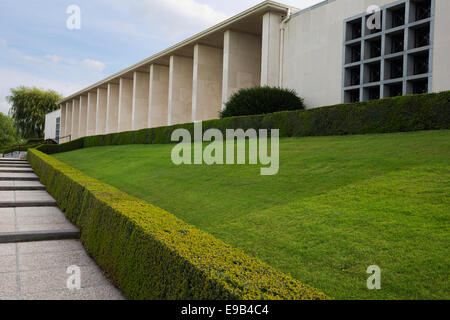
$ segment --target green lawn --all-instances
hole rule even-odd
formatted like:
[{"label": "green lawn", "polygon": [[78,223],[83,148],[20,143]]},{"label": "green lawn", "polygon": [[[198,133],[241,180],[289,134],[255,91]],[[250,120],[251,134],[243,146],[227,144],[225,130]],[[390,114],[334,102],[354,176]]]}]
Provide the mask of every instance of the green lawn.
[{"label": "green lawn", "polygon": [[[172,145],[135,145],[92,148],[54,155],[59,159],[66,162],[90,175],[171,212],[182,219],[267,262],[276,268],[338,299],[450,299],[449,271],[450,265],[450,130],[425,132],[337,137],[321,137],[282,139],[280,143],[280,173],[275,176],[260,176],[259,166],[239,165],[207,166],[174,166],[170,160]],[[382,270],[382,290],[369,291],[366,286],[366,268],[371,265],[378,265]]]}]

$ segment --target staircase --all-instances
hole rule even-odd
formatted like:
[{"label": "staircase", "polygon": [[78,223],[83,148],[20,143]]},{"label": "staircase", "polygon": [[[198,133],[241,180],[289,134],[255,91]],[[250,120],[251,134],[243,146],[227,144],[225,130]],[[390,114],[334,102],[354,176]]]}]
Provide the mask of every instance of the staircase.
[{"label": "staircase", "polygon": [[[93,260],[86,253],[79,240],[80,232],[74,225],[67,220],[63,212],[57,207],[57,203],[46,191],[45,186],[40,183],[39,179],[26,160],[0,158],[0,299],[21,300],[112,300],[124,299],[122,295],[104,276]],[[70,266],[78,266],[81,271],[81,289],[71,290],[67,286],[67,280],[70,275],[66,272]]]}]

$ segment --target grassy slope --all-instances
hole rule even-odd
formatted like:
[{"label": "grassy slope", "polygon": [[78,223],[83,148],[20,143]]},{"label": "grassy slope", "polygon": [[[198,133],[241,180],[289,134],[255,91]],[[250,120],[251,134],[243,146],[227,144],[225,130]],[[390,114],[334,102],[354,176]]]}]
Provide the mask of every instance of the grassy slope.
[{"label": "grassy slope", "polygon": [[[298,279],[319,289],[336,298],[376,299],[383,298],[409,299],[432,298],[449,298],[450,188],[450,131],[425,132],[359,136],[282,139],[280,147],[280,172],[277,176],[261,177],[257,166],[174,166],[170,159],[172,145],[139,145],[104,147],[80,150],[54,156],[97,178],[170,211],[186,221],[263,260]],[[366,267],[375,264],[382,268],[382,291],[369,291],[366,287]]]}]

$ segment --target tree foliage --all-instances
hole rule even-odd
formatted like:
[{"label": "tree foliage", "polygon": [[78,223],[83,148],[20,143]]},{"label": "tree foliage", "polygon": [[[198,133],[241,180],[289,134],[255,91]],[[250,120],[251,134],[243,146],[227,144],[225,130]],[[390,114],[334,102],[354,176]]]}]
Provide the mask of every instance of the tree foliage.
[{"label": "tree foliage", "polygon": [[30,88],[22,86],[11,90],[11,95],[6,98],[12,106],[10,110],[10,115],[19,131],[20,135],[24,138],[34,138],[43,137],[44,133],[45,115],[59,108],[57,102],[62,99],[62,96],[53,90],[46,91],[35,88]]},{"label": "tree foliage", "polygon": [[19,136],[17,131],[11,118],[10,118],[2,113],[0,113],[0,147],[3,147],[13,145],[20,142]]}]

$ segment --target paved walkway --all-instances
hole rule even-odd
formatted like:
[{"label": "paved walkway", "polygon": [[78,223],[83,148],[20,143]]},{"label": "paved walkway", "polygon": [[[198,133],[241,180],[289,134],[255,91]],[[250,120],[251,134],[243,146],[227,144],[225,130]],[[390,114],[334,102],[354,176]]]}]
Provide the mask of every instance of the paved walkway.
[{"label": "paved walkway", "polygon": [[[123,295],[109,282],[95,263],[87,254],[78,239],[80,235],[79,230],[66,219],[62,211],[56,206],[56,202],[47,192],[26,161],[15,159],[0,159],[0,300],[48,300],[119,300],[124,299]],[[67,273],[70,266],[76,266],[80,272],[81,277],[81,289],[67,289],[67,283],[72,274]]]}]

